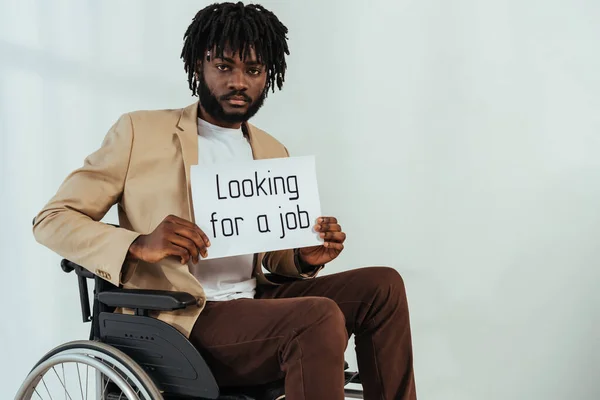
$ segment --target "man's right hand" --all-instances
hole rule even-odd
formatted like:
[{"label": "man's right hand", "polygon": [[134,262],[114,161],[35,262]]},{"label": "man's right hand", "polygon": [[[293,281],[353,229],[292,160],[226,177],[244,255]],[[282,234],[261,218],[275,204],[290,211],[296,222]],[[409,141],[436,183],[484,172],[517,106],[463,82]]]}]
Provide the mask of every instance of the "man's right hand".
[{"label": "man's right hand", "polygon": [[160,261],[169,256],[181,257],[181,264],[186,264],[190,259],[196,264],[199,260],[199,256],[207,257],[207,249],[210,245],[210,241],[206,235],[198,226],[193,223],[173,215],[169,215],[160,223],[152,233],[139,236],[131,245],[128,252],[129,257],[151,263],[155,263]]}]

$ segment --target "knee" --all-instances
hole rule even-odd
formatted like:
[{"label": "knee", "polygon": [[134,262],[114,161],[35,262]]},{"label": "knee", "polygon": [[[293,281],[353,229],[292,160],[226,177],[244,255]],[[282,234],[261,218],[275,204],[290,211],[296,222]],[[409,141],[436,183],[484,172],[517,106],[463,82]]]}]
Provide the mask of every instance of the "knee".
[{"label": "knee", "polygon": [[380,267],[375,267],[365,268],[364,270],[368,275],[364,281],[369,283],[375,287],[380,289],[389,288],[399,293],[404,293],[405,289],[404,280],[396,269],[389,267],[382,266]]},{"label": "knee", "polygon": [[328,298],[318,297],[310,298],[311,303],[309,312],[308,312],[310,320],[309,324],[314,332],[322,339],[324,334],[334,342],[343,343],[345,349],[348,338],[345,316],[337,304],[332,300]]},{"label": "knee", "polygon": [[367,297],[372,299],[373,304],[380,306],[392,307],[394,308],[406,306],[406,294],[404,281],[398,271],[390,267],[371,267],[362,269],[362,276],[358,277]]},{"label": "knee", "polygon": [[342,312],[335,302],[327,298],[315,297],[304,297],[300,302],[304,312],[297,320],[291,332],[291,337],[283,342],[286,345],[282,348],[281,356],[284,363],[291,363],[301,358],[309,362],[316,362],[322,365],[334,365],[339,366],[343,365],[344,355],[348,341],[348,335],[345,325],[345,318]]},{"label": "knee", "polygon": [[330,327],[337,328],[341,328],[345,327],[345,318],[343,313],[335,301],[328,298],[320,297],[314,297],[311,309],[313,317],[326,323]]}]

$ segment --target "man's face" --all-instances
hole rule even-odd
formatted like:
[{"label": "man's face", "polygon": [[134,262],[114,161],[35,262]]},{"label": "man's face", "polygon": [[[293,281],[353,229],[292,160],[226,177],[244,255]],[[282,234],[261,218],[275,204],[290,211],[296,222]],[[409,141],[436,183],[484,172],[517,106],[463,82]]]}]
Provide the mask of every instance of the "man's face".
[{"label": "man's face", "polygon": [[206,113],[217,123],[226,125],[243,123],[251,118],[260,108],[264,102],[267,92],[265,87],[267,77],[265,66],[258,63],[253,49],[243,62],[238,52],[224,51],[222,58],[215,58],[213,50],[204,58],[198,75],[200,104]]}]

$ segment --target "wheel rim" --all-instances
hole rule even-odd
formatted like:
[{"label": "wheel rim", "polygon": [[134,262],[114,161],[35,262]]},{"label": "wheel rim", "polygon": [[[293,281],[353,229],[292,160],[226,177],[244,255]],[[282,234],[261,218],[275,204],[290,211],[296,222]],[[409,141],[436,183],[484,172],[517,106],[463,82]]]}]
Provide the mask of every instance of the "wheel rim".
[{"label": "wheel rim", "polygon": [[[142,384],[136,375],[131,371],[131,367],[126,366],[114,357],[106,353],[90,349],[79,349],[75,348],[62,351],[52,356],[35,367],[22,385],[15,399],[20,400],[40,399],[59,400],[93,400],[97,399],[108,400],[113,398],[117,400],[156,400],[162,398],[155,387],[146,388],[147,384]],[[112,396],[110,390],[116,387],[118,389],[116,395]]]}]

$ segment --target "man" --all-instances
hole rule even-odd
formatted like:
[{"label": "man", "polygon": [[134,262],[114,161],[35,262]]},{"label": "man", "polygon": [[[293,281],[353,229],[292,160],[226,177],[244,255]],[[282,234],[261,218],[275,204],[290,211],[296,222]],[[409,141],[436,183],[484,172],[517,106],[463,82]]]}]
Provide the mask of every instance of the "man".
[{"label": "man", "polygon": [[[384,267],[362,269],[316,278],[317,272],[341,253],[346,236],[335,217],[319,217],[315,229],[325,241],[321,246],[202,261],[210,250],[210,240],[194,222],[190,183],[190,166],[236,160],[287,157],[288,150],[272,137],[247,122],[261,107],[269,91],[283,86],[288,51],[285,27],[273,13],[258,5],[225,3],[211,5],[198,12],[185,34],[182,57],[192,93],[199,96],[199,102],[180,110],[141,111],[124,114],[109,131],[100,149],[87,158],[83,167],[70,174],[52,199],[35,219],[34,232],[37,240],[64,257],[78,263],[113,284],[131,288],[183,291],[197,296],[198,307],[176,312],[162,312],[154,315],[183,332],[205,357],[220,386],[239,386],[266,383],[285,377],[286,397],[291,400],[343,399],[343,359],[349,335],[354,334],[360,374],[366,399],[415,399],[409,316],[403,282],[396,270]],[[118,205],[120,228],[99,222],[114,204]],[[262,265],[275,276],[294,278],[282,284],[271,283],[261,270]]]}]

